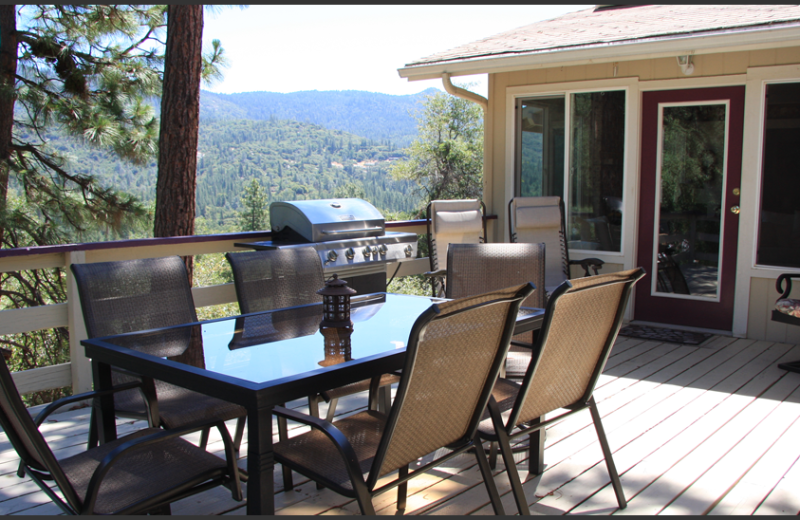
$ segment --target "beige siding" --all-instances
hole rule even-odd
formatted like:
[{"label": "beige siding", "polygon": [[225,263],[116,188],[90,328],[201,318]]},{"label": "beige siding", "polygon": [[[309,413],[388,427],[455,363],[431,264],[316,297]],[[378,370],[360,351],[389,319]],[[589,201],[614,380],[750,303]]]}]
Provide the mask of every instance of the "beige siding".
[{"label": "beige siding", "polygon": [[[580,88],[586,88],[586,81],[603,80],[618,78],[638,78],[639,82],[721,77],[732,75],[747,75],[748,68],[800,64],[800,47],[781,48],[699,55],[693,56],[694,72],[688,77],[683,74],[674,57],[548,68],[496,74],[491,74],[489,80],[489,108],[486,119],[486,173],[485,202],[490,213],[497,215],[498,219],[490,222],[490,241],[503,241],[505,236],[507,205],[505,171],[512,169],[506,163],[506,141],[514,137],[506,134],[507,88],[562,83],[583,82]],[[794,343],[800,343],[800,328],[775,323],[770,320],[771,310],[777,295],[774,288],[774,279],[752,278],[751,283],[747,338]],[[633,128],[627,143],[637,146],[639,141],[638,128]],[[606,266],[603,271],[610,272],[618,265],[618,269],[624,268],[622,263]],[[638,165],[633,165],[628,171],[638,172]],[[640,88],[646,88],[646,84],[640,83]],[[573,269],[573,275],[580,274]],[[562,89],[563,84],[554,88]]]}]

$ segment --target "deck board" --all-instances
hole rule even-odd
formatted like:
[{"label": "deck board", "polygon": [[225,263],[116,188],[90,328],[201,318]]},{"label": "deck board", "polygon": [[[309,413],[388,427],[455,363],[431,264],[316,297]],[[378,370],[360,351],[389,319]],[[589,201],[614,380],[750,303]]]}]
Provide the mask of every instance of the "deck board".
[{"label": "deck board", "polygon": [[[689,346],[619,337],[594,392],[629,505],[619,511],[588,410],[547,428],[544,473],[535,477],[527,474],[527,452],[515,454],[529,505],[533,514],[797,514],[800,510],[800,398],[800,375],[777,369],[777,362],[800,358],[800,346],[781,343],[716,336],[701,346]],[[463,454],[426,475],[410,480],[407,514],[443,515],[494,514],[473,454]],[[16,477],[18,459],[5,434],[0,431],[0,514],[35,515],[61,514],[59,509],[29,479]],[[284,491],[280,466],[274,468],[276,513],[282,515],[359,515],[358,503],[327,490],[317,490],[314,483],[295,473],[293,490]],[[41,428],[58,459],[84,450],[90,411],[82,408],[55,415]],[[173,514],[246,514],[245,502],[237,503],[223,487],[172,504]],[[517,512],[504,463],[500,457],[494,475],[507,515]],[[366,394],[343,397],[337,409],[338,417],[365,409]],[[396,515],[396,490],[375,497],[374,504],[378,515]],[[144,426],[143,420],[117,419],[120,435]],[[212,432],[208,450],[222,455],[220,434]],[[307,402],[299,399],[288,406],[307,412]],[[291,435],[304,430],[293,425]],[[186,437],[196,443],[199,433]],[[247,452],[246,434],[241,453]]]}]

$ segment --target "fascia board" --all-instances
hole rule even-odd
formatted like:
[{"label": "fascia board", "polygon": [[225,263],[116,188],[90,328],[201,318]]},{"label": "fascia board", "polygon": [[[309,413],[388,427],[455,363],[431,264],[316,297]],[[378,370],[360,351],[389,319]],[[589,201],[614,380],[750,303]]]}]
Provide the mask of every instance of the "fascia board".
[{"label": "fascia board", "polygon": [[688,36],[665,38],[655,41],[611,42],[587,46],[577,49],[558,50],[540,53],[529,53],[505,57],[490,56],[398,68],[400,78],[407,78],[411,81],[439,78],[444,71],[454,76],[488,73],[497,73],[546,68],[670,57],[689,54],[695,55],[725,52],[748,51],[779,47],[800,46],[800,26],[751,30],[747,32],[730,31],[723,34]]}]

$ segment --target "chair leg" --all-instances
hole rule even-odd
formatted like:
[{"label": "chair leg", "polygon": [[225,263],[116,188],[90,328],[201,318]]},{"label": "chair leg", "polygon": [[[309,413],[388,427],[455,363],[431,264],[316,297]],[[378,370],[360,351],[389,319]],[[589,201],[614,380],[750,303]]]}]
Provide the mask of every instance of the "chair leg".
[{"label": "chair leg", "polygon": [[[408,486],[406,481],[398,486],[397,495],[397,510],[399,514],[405,511],[407,504],[407,490]],[[408,465],[401,467],[398,471],[398,477],[403,478],[408,477],[409,469]]]},{"label": "chair leg", "polygon": [[338,398],[332,398],[329,403],[329,404],[326,416],[326,421],[333,422],[333,421],[338,403]]},{"label": "chair leg", "polygon": [[210,432],[210,428],[206,428],[201,431],[201,435],[199,445],[200,448],[204,450],[208,447],[207,446],[209,439]]},{"label": "chair leg", "polygon": [[492,470],[496,469],[497,460],[498,444],[495,440],[490,442],[489,465]]},{"label": "chair leg", "polygon": [[391,409],[391,385],[386,385],[379,388],[378,403],[378,411],[388,415]]},{"label": "chair leg", "polygon": [[530,515],[530,512],[517,468],[513,456],[513,451],[510,445],[510,439],[507,433],[503,430],[497,432],[498,438],[498,442],[503,459],[505,464],[512,490],[518,509],[520,515]]},{"label": "chair leg", "polygon": [[[480,441],[477,435],[474,441],[476,449],[474,450],[481,474],[492,504],[495,514],[504,516],[505,514],[501,499],[490,467]],[[512,457],[512,465],[513,463],[513,455]],[[518,475],[516,480],[519,480]]]},{"label": "chair leg", "polygon": [[246,422],[246,416],[239,417],[237,420],[235,433],[233,439],[233,446],[236,459],[238,461],[240,454],[240,449],[241,443],[243,439],[244,430],[244,426]]},{"label": "chair leg", "polygon": [[94,407],[92,407],[90,418],[90,427],[88,435],[87,446],[87,450],[98,446],[99,442],[98,434],[97,429],[97,425],[95,421],[95,414]]},{"label": "chair leg", "polygon": [[356,495],[356,499],[359,505],[362,515],[376,516],[376,513],[370,495],[365,483],[362,481],[360,482],[353,482],[354,491]]},{"label": "chair leg", "polygon": [[315,395],[315,396],[308,396],[309,409],[309,413],[311,416],[319,418],[320,417],[319,410],[319,396]]},{"label": "chair leg", "polygon": [[617,499],[618,503],[620,509],[625,509],[627,504],[623,489],[613,459],[612,453],[609,447],[601,419],[593,396],[589,401],[589,406],[593,421],[603,452],[607,467]]}]

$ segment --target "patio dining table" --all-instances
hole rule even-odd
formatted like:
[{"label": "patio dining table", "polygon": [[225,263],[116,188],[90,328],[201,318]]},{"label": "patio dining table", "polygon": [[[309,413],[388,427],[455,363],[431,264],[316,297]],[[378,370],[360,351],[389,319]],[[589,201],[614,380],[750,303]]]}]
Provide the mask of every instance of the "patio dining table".
[{"label": "patio dining table", "polygon": [[[273,450],[272,443],[273,433],[272,410],[274,406],[402,368],[409,332],[417,317],[433,303],[443,300],[434,298],[386,293],[376,293],[353,297],[351,316],[354,326],[349,350],[327,348],[318,327],[322,318],[322,304],[314,304],[212,320],[172,327],[83,340],[86,354],[92,361],[95,389],[111,388],[111,366],[148,376],[241,405],[247,409],[248,433],[247,466],[247,514],[274,514]],[[202,346],[202,367],[193,366],[139,351],[144,348],[176,340]],[[100,443],[116,438],[113,398],[99,398],[94,405]],[[521,308],[514,332],[519,333],[540,329],[543,319],[543,309]]]}]

